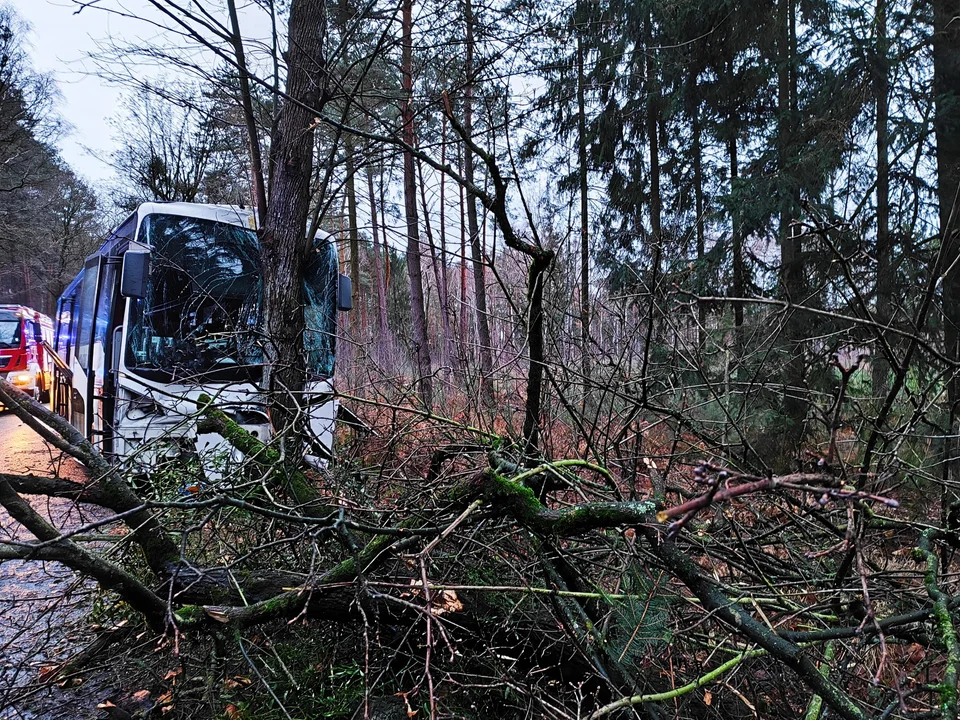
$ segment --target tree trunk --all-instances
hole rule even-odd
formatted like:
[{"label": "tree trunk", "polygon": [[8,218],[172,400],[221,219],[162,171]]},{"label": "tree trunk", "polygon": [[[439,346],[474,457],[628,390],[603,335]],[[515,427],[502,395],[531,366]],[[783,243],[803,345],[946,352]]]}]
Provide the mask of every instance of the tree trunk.
[{"label": "tree trunk", "polygon": [[[494,395],[492,381],[492,371],[493,365],[486,290],[484,261],[477,215],[476,200],[472,195],[468,195],[466,208],[473,266],[474,284],[481,386],[481,397],[487,406],[492,407],[494,403]],[[473,56],[474,52],[472,0],[465,0],[465,13],[466,37],[465,60],[466,85],[464,93],[464,127],[469,139],[472,138],[473,74]],[[469,185],[474,185],[474,154],[468,146],[464,151],[465,157],[464,177]]]},{"label": "tree trunk", "polygon": [[[934,59],[935,128],[937,147],[938,191],[941,246],[939,261],[934,274],[939,275],[949,268],[942,280],[944,319],[944,350],[948,358],[955,362],[960,360],[960,271],[955,263],[960,255],[960,238],[958,234],[958,194],[960,190],[960,61],[960,24],[955,20],[960,14],[960,0],[934,0]],[[947,394],[950,423],[950,432],[944,444],[944,468],[946,487],[955,487],[960,477],[960,450],[957,439],[957,412],[960,401],[960,380],[955,370],[947,383]],[[940,512],[946,514],[951,498],[945,494]]]},{"label": "tree trunk", "polygon": [[348,228],[350,252],[350,273],[354,297],[359,298],[360,318],[360,327],[364,328],[365,324],[364,320],[365,296],[361,289],[359,235],[357,217],[357,201],[355,175],[356,171],[353,143],[349,136],[345,141],[346,163],[346,179],[345,186],[348,214]]},{"label": "tree trunk", "polygon": [[[441,363],[443,367],[444,380],[449,380],[451,367],[451,354],[450,331],[448,315],[448,307],[445,283],[446,271],[441,266],[441,260],[433,237],[432,226],[430,221],[423,177],[422,164],[418,159],[417,164],[418,177],[420,185],[420,195],[424,218],[424,225],[431,257],[431,264],[437,289],[440,308],[442,333],[441,350]],[[441,220],[441,228],[443,224]]]},{"label": "tree trunk", "polygon": [[[648,95],[647,130],[650,158],[650,211],[652,254],[652,276],[651,291],[655,296],[661,273],[662,249],[662,234],[661,225],[662,203],[660,193],[660,172],[659,134],[661,119],[659,72],[654,55],[649,55],[646,66]],[[652,21],[648,13],[646,25],[647,45],[652,49]],[[652,306],[656,300],[652,298]]]},{"label": "tree trunk", "polygon": [[[451,320],[446,235],[445,183],[446,173],[440,172],[440,193],[439,198],[440,210],[439,223],[440,245],[441,293],[444,316],[443,321],[444,343],[447,350],[447,361],[452,364],[455,356],[453,349],[454,344]],[[447,120],[445,115],[442,120],[441,143],[441,165],[446,166],[447,138]]]},{"label": "tree trunk", "polygon": [[297,413],[302,404],[300,396],[305,380],[302,340],[305,325],[302,300],[302,269],[310,248],[306,236],[313,154],[313,120],[325,99],[323,85],[326,79],[323,52],[325,33],[325,0],[298,0],[291,5],[289,24],[288,72],[286,83],[286,99],[279,114],[271,155],[274,171],[271,179],[270,200],[262,232],[263,279],[264,289],[263,308],[265,333],[265,384],[271,394],[271,417],[277,433],[289,432],[301,419]]},{"label": "tree trunk", "polygon": [[[704,181],[702,165],[702,130],[699,109],[696,105],[692,108],[693,160],[695,195],[696,229],[696,255],[701,274],[705,271],[704,267],[705,255],[705,220]],[[697,303],[698,347],[701,351],[705,348],[707,338],[706,333],[707,310],[704,303]]]},{"label": "tree trunk", "polygon": [[589,282],[589,227],[588,204],[588,176],[586,138],[584,55],[581,29],[577,29],[577,94],[578,116],[578,165],[580,200],[580,306],[582,369],[584,388],[584,408],[592,406],[591,399],[590,291]]},{"label": "tree trunk", "polygon": [[[886,6],[887,0],[878,0],[876,12],[877,40],[877,58],[875,67],[876,97],[877,175],[877,208],[876,253],[877,270],[876,287],[876,321],[887,325],[892,320],[895,277],[892,254],[893,250],[889,226],[889,161],[888,154],[889,132],[888,128],[889,114],[889,71]],[[878,347],[872,358],[873,396],[883,398],[889,390],[888,376],[890,368],[889,361],[883,357]]]},{"label": "tree trunk", "polygon": [[[373,171],[368,164],[366,171],[371,218],[373,242],[373,259],[377,296],[377,314],[379,335],[378,346],[378,360],[382,366],[386,366],[391,355],[390,349],[391,345],[387,319],[387,290],[384,272],[380,256],[379,229],[377,206],[373,180]],[[389,263],[389,255],[384,237],[383,249],[384,253],[384,262]]]},{"label": "tree trunk", "polygon": [[[797,114],[796,81],[796,24],[794,0],[778,0],[779,33],[778,38],[778,161],[782,184],[779,229],[781,248],[781,284],[784,297],[791,303],[803,303],[806,299],[801,236],[793,224],[799,208],[798,190],[788,188],[790,175],[793,171],[791,159]],[[780,434],[784,460],[795,452],[803,434],[803,427],[809,403],[804,387],[805,379],[803,349],[804,330],[800,318],[788,312],[783,333],[786,357],[783,366],[784,395],[782,403],[784,426]]]},{"label": "tree trunk", "polygon": [[412,46],[412,0],[403,0],[402,85],[405,98],[403,108],[404,182],[405,211],[407,227],[407,253],[406,258],[409,280],[413,337],[412,341],[417,377],[418,392],[423,403],[428,408],[432,408],[432,371],[426,321],[422,276],[414,158],[412,150],[415,140],[413,111]]},{"label": "tree trunk", "polygon": [[[463,184],[459,184],[459,193],[460,225],[461,230],[459,263],[460,273],[460,301],[459,324],[459,340],[461,364],[465,372],[469,363],[468,342],[469,333],[468,329],[467,296],[467,262],[466,258],[467,236],[465,213],[466,202]],[[458,158],[460,172],[465,173],[462,153]]]},{"label": "tree trunk", "polygon": [[653,47],[652,30],[652,19],[648,11],[644,23],[645,44],[650,50],[645,65],[645,83],[647,91],[646,133],[649,145],[650,179],[650,201],[649,206],[651,233],[650,238],[651,262],[649,286],[649,304],[647,310],[647,325],[644,338],[643,359],[641,374],[643,384],[641,392],[645,402],[648,389],[648,365],[654,341],[657,310],[658,289],[661,277],[662,245],[661,217],[659,138],[660,120],[660,91],[658,74]]},{"label": "tree trunk", "polygon": [[263,223],[263,215],[267,207],[267,201],[258,128],[254,114],[248,72],[236,8],[236,0],[228,0],[228,7],[231,23],[231,38],[238,67],[238,76],[242,111],[247,132],[251,164],[251,179],[258,222]]},{"label": "tree trunk", "polygon": [[[739,209],[739,203],[734,199],[731,214],[731,232],[732,240],[731,247],[733,270],[733,297],[738,298],[745,297],[745,276],[743,242]],[[728,152],[731,196],[734,192],[739,177],[738,134],[737,119],[731,115],[728,119]],[[735,350],[738,361],[743,357],[744,343],[744,335],[743,331],[744,315],[742,303],[734,303],[734,330]],[[732,63],[731,65],[731,82],[732,80]]]}]

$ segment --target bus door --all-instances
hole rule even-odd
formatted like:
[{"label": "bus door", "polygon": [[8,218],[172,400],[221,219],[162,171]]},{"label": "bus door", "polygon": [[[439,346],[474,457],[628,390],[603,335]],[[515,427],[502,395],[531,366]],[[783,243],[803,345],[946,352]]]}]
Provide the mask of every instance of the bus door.
[{"label": "bus door", "polygon": [[95,386],[96,365],[94,356],[95,334],[95,313],[99,303],[100,275],[105,258],[98,254],[90,257],[85,261],[77,312],[76,344],[72,366],[72,388],[70,406],[70,422],[89,440],[94,441],[93,397]]},{"label": "bus door", "polygon": [[56,330],[53,346],[60,361],[55,363],[53,369],[53,398],[52,409],[67,420],[71,420],[70,404],[73,385],[73,365],[79,317],[79,303],[80,285],[83,275],[82,270],[58,300]]},{"label": "bus door", "polygon": [[118,325],[117,315],[122,316],[122,303],[118,303],[118,283],[121,258],[117,257],[101,257],[100,262],[99,277],[91,352],[91,368],[87,379],[89,391],[90,403],[89,431],[91,440],[100,439],[100,451],[106,454],[112,453],[116,384],[116,373],[113,367],[113,351],[114,328]]}]

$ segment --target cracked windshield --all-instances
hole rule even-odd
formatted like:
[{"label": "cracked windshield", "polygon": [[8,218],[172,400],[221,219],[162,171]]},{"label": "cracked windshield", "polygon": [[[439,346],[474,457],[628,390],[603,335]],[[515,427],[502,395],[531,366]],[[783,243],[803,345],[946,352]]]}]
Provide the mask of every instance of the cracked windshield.
[{"label": "cracked windshield", "polygon": [[184,381],[199,374],[214,375],[213,379],[225,381],[257,379],[263,350],[258,340],[260,285],[260,265],[259,250],[255,233],[244,228],[204,219],[167,215],[151,215],[144,219],[141,240],[152,247],[150,280],[146,298],[136,301],[127,350],[127,365],[139,374],[156,379]]}]

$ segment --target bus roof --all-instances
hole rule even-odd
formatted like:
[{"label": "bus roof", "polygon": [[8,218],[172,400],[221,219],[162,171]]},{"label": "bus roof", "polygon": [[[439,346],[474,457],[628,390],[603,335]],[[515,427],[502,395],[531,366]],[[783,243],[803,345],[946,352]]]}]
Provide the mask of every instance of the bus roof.
[{"label": "bus roof", "polygon": [[137,210],[138,220],[142,220],[145,216],[152,214],[162,214],[201,218],[246,227],[256,231],[256,218],[252,209],[239,206],[220,204],[208,204],[177,202],[152,202],[141,204]]},{"label": "bus roof", "polygon": [[60,295],[61,298],[68,297],[76,293],[76,291],[82,280],[84,272],[82,268],[79,272],[67,286]]},{"label": "bus roof", "polygon": [[180,202],[148,202],[140,205],[113,230],[107,240],[102,244],[97,253],[102,256],[110,256],[122,254],[133,239],[142,220],[148,215],[161,214],[206,219],[256,230],[255,214],[251,209],[239,206]]}]

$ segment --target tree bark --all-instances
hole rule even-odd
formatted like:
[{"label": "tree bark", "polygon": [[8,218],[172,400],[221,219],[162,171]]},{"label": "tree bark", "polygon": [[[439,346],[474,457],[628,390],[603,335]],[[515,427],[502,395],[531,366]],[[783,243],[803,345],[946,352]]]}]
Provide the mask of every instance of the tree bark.
[{"label": "tree bark", "polygon": [[[378,215],[372,168],[368,165],[366,171],[371,218],[373,242],[373,259],[377,296],[377,312],[379,336],[378,347],[378,359],[381,365],[386,367],[391,353],[390,335],[387,322],[387,287],[383,268],[380,256],[379,227]],[[383,248],[384,256],[383,261],[389,264],[389,255],[384,237]]]},{"label": "tree bark", "polygon": [[228,0],[228,7],[231,23],[231,38],[237,63],[241,105],[248,138],[251,166],[251,179],[258,222],[263,223],[263,215],[268,207],[264,177],[259,133],[253,109],[249,78],[236,7],[236,0]]},{"label": "tree bark", "polygon": [[[954,362],[960,359],[960,271],[956,263],[960,253],[960,235],[958,231],[958,197],[960,193],[960,90],[960,24],[956,21],[960,13],[960,0],[935,0],[933,48],[934,66],[935,130],[937,146],[938,192],[941,247],[934,276],[945,273],[942,280],[944,323],[944,350],[947,357]],[[950,432],[944,443],[944,459],[945,487],[955,486],[960,476],[960,447],[957,440],[957,419],[960,400],[960,378],[955,371],[949,378],[947,385],[948,412],[950,420]],[[951,499],[944,494],[941,513],[946,513]]]},{"label": "tree bark", "polygon": [[350,251],[350,265],[351,279],[354,296],[360,299],[360,325],[362,329],[365,325],[364,316],[365,304],[363,300],[365,296],[361,291],[359,233],[357,217],[357,198],[355,177],[356,173],[356,167],[353,143],[349,136],[345,139],[346,167],[346,176],[345,189],[347,201],[348,217],[348,228]]},{"label": "tree bark", "polygon": [[[692,144],[695,197],[696,227],[696,255],[701,274],[705,272],[703,266],[705,259],[705,219],[704,180],[702,164],[702,131],[699,107],[695,98],[691,111],[693,143]],[[705,348],[707,338],[706,331],[707,310],[704,303],[697,303],[698,347],[701,351]]]},{"label": "tree bark", "polygon": [[[889,225],[889,159],[888,154],[889,132],[889,69],[886,0],[877,0],[875,22],[878,34],[874,69],[876,88],[877,182],[876,277],[876,320],[885,325],[892,321],[895,278],[892,254],[893,249]],[[872,357],[872,395],[883,398],[889,389],[890,361],[882,355],[878,346]]]},{"label": "tree bark", "polygon": [[403,115],[404,169],[404,190],[407,231],[407,248],[406,259],[409,281],[413,336],[412,340],[416,370],[418,392],[422,401],[427,408],[432,408],[433,398],[432,371],[425,311],[422,275],[414,157],[412,149],[415,143],[413,108],[412,47],[412,0],[404,0],[402,15],[402,86],[404,93]]},{"label": "tree bark", "polygon": [[[460,234],[459,276],[460,284],[459,333],[459,343],[461,364],[465,372],[469,362],[468,344],[469,331],[468,327],[467,296],[467,224],[465,216],[466,200],[464,188],[461,183],[459,186]],[[464,153],[459,153],[458,164],[461,173],[465,178]]]},{"label": "tree bark", "polygon": [[[739,298],[745,297],[745,264],[739,207],[739,203],[734,199],[731,214],[731,232],[732,240],[731,247],[733,270],[733,296]],[[728,119],[728,152],[731,196],[734,192],[736,184],[739,179],[738,130],[736,118],[731,115]],[[744,323],[743,303],[735,303],[734,308],[734,329],[735,351],[738,359],[743,357],[744,343],[743,327]]]},{"label": "tree bark", "polygon": [[582,369],[584,388],[584,408],[592,406],[591,373],[590,314],[589,257],[588,177],[586,137],[585,82],[584,55],[582,31],[577,29],[577,96],[578,118],[578,173],[580,200],[580,305]]},{"label": "tree bark", "polygon": [[326,68],[323,53],[325,34],[325,0],[296,0],[291,6],[288,31],[289,43],[285,101],[279,115],[271,156],[274,169],[270,185],[270,200],[261,240],[264,291],[263,306],[265,334],[265,384],[270,393],[271,420],[278,435],[293,431],[306,418],[300,417],[301,395],[305,380],[302,340],[305,326],[302,297],[302,270],[312,243],[306,238],[313,156],[313,120],[325,101]]},{"label": "tree bark", "polygon": [[656,55],[653,46],[652,14],[648,11],[644,20],[644,37],[646,45],[650,49],[645,64],[645,85],[647,92],[647,102],[645,126],[649,146],[650,196],[649,208],[651,232],[648,245],[651,253],[651,264],[649,276],[649,304],[647,310],[647,325],[644,337],[643,357],[641,373],[642,385],[641,393],[645,403],[649,386],[648,381],[648,366],[654,340],[658,313],[657,308],[661,275],[662,247],[660,181],[659,134],[661,118],[659,72],[655,59]]},{"label": "tree bark", "polygon": [[646,66],[647,78],[648,106],[646,119],[650,158],[650,212],[652,259],[652,280],[650,290],[653,295],[651,306],[656,304],[655,298],[660,280],[662,256],[662,233],[661,224],[662,206],[660,182],[660,167],[659,134],[661,118],[659,70],[653,48],[652,21],[649,12],[646,21],[646,40],[651,54],[647,60]]},{"label": "tree bark", "polygon": [[[476,200],[472,194],[468,194],[466,200],[468,228],[473,267],[476,316],[481,387],[481,398],[488,407],[492,407],[494,403],[492,376],[493,362],[485,277],[485,263],[478,224]],[[465,66],[466,82],[464,93],[463,127],[468,138],[472,139],[473,127],[474,63],[473,11],[472,0],[465,0]],[[469,145],[464,150],[464,178],[469,185],[474,185],[474,154]]]},{"label": "tree bark", "polygon": [[[791,181],[797,114],[796,79],[796,23],[795,0],[778,0],[778,130],[777,143],[778,161],[781,177],[780,235],[781,251],[781,286],[785,299],[791,303],[803,303],[806,299],[801,236],[794,224],[799,207],[799,191]],[[804,388],[805,376],[803,349],[804,329],[798,317],[788,309],[784,322],[784,351],[787,356],[783,364],[783,398],[782,403],[784,426],[781,434],[783,462],[794,453],[803,435],[809,400]]]},{"label": "tree bark", "polygon": [[[446,236],[445,173],[440,172],[439,213],[439,227],[440,280],[441,303],[443,314],[443,340],[446,351],[446,363],[452,367],[455,355],[453,349],[453,334],[451,324],[451,312],[450,303]],[[445,115],[442,120],[441,141],[441,165],[446,166],[447,140],[447,121]],[[450,367],[448,370],[448,380]]]}]

